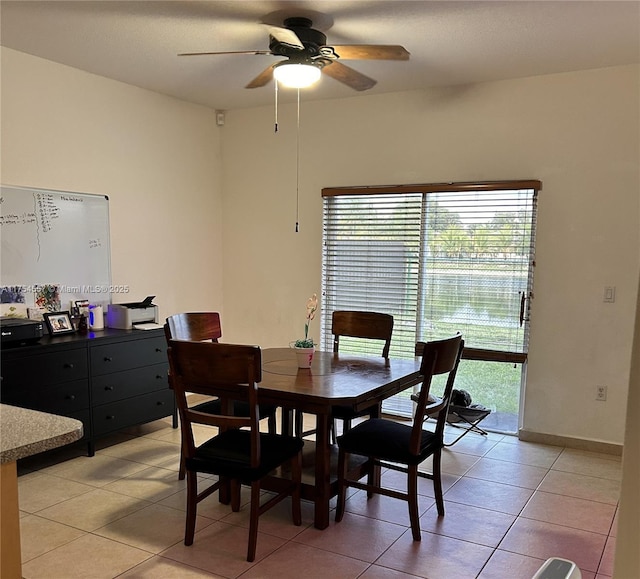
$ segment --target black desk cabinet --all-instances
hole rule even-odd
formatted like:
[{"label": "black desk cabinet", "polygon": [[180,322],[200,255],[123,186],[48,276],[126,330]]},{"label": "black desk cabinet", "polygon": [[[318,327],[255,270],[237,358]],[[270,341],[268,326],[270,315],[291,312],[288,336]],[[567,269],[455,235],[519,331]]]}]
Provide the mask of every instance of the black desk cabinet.
[{"label": "black desk cabinet", "polygon": [[175,401],[172,390],[168,387],[166,345],[163,330],[124,330],[107,329],[103,331],[42,338],[38,344],[3,349],[1,358],[2,376],[0,400],[4,403],[72,417],[82,421],[89,455],[95,454],[95,438],[120,429],[172,415],[176,426]]}]

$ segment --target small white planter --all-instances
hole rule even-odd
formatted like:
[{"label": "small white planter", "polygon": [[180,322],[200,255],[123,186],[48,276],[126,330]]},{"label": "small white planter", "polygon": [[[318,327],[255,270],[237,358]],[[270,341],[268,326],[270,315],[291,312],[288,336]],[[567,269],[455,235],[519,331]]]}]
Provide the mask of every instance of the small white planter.
[{"label": "small white planter", "polygon": [[315,347],[304,348],[292,346],[296,353],[298,364],[298,368],[306,369],[311,367],[312,362],[315,350]]}]

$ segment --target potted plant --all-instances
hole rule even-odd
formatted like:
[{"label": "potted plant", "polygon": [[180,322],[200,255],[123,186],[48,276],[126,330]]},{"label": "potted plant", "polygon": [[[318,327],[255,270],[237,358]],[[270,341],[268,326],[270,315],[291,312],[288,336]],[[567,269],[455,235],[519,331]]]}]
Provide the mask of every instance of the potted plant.
[{"label": "potted plant", "polygon": [[298,368],[310,368],[315,350],[315,345],[313,339],[309,337],[309,328],[311,320],[315,317],[318,305],[318,299],[315,293],[307,300],[306,309],[306,317],[304,338],[296,340],[293,344],[298,360]]}]

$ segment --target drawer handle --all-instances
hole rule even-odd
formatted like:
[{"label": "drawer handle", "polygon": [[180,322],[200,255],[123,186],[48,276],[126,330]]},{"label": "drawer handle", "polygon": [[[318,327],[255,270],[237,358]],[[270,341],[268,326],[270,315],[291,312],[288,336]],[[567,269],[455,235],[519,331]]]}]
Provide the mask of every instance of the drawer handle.
[{"label": "drawer handle", "polygon": [[106,418],[107,420],[111,420],[115,419],[115,416],[113,415],[107,415]]},{"label": "drawer handle", "polygon": [[114,386],[105,386],[104,389],[106,391],[112,391],[114,390]]},{"label": "drawer handle", "polygon": [[166,405],[165,404],[165,403],[161,401],[157,401],[157,405],[160,406]]},{"label": "drawer handle", "polygon": [[156,379],[164,379],[164,376],[162,375],[156,375]]},{"label": "drawer handle", "polygon": [[74,368],[74,364],[72,363],[65,363],[63,367],[66,369],[72,369]]},{"label": "drawer handle", "polygon": [[106,362],[110,362],[114,359],[111,357],[104,357],[104,361]]},{"label": "drawer handle", "polygon": [[158,353],[162,353],[162,349],[161,348],[157,348],[154,350]]},{"label": "drawer handle", "polygon": [[71,394],[72,395],[67,395],[65,398],[65,399],[70,400],[75,400],[75,395]]}]

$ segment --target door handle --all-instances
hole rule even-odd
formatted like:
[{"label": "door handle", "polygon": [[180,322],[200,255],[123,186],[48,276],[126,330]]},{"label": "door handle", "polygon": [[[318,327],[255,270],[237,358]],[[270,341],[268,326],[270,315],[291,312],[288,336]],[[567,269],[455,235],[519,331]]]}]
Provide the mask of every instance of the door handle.
[{"label": "door handle", "polygon": [[534,297],[532,292],[527,293],[523,291],[521,294],[520,312],[519,319],[520,325],[522,328],[523,323],[529,320],[529,316],[527,315],[528,311],[528,307],[530,306],[530,302]]}]

